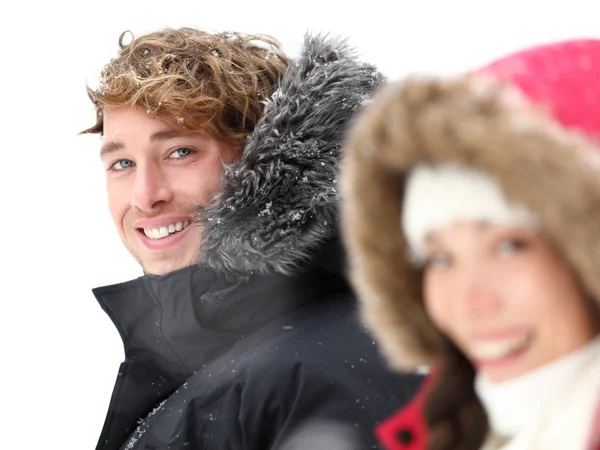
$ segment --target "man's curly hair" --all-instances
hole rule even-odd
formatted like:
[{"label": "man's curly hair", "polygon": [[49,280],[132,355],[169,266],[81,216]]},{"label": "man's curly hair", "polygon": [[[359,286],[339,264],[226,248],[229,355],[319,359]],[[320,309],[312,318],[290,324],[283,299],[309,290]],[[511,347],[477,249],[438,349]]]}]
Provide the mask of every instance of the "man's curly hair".
[{"label": "man's curly hair", "polygon": [[[98,89],[88,88],[88,95],[96,107],[97,123],[80,134],[103,134],[103,109],[124,106],[136,108],[176,128],[181,127],[190,130],[206,129],[218,139],[238,147],[242,147],[248,134],[253,130],[257,120],[261,117],[265,101],[273,94],[282,75],[289,63],[278,42],[270,36],[228,32],[212,34],[191,28],[172,29],[168,28],[135,38],[130,31],[123,32],[119,38],[120,54],[103,68]],[[132,36],[131,43],[125,44],[124,39],[128,34]]]}]

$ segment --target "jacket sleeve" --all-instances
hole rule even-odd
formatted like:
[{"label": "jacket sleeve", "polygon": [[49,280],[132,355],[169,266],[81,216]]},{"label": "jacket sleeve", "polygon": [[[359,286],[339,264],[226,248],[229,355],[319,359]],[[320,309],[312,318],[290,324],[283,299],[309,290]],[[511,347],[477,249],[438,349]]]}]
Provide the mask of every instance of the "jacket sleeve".
[{"label": "jacket sleeve", "polygon": [[[240,404],[240,422],[246,450],[270,449],[275,450],[317,449],[326,448],[333,450],[357,450],[377,448],[373,430],[377,422],[407,401],[421,381],[421,377],[409,374],[405,377],[365,365],[361,368],[349,363],[341,367],[285,358],[287,359],[273,361],[262,367],[250,368]],[[383,376],[391,377],[384,381]]]}]

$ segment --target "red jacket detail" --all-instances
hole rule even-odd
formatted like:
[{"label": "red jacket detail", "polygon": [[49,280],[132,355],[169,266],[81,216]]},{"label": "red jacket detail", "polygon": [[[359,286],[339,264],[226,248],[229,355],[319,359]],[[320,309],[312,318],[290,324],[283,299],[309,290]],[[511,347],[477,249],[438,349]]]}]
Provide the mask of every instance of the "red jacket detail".
[{"label": "red jacket detail", "polygon": [[428,394],[435,381],[436,375],[432,372],[426,379],[412,401],[407,406],[379,424],[375,430],[375,435],[379,441],[386,450],[426,450],[428,441],[427,428],[423,414],[426,400]]}]

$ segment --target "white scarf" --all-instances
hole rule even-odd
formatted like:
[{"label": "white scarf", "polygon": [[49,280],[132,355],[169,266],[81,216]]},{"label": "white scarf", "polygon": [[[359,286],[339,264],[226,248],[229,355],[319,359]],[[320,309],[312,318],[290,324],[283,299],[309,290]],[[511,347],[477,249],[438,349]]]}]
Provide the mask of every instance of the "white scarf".
[{"label": "white scarf", "polygon": [[515,379],[495,384],[490,383],[480,376],[476,376],[475,391],[483,404],[488,416],[491,430],[490,437],[483,448],[513,450],[541,448],[545,449],[580,450],[585,449],[591,435],[592,421],[600,404],[600,335],[579,349],[559,359]]}]

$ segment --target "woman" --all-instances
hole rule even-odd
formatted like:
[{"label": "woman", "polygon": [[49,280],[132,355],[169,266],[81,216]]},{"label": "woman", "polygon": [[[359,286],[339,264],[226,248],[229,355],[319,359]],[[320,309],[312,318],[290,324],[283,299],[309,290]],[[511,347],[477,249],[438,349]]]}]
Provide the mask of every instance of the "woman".
[{"label": "woman", "polygon": [[349,253],[351,277],[361,299],[362,314],[392,365],[402,370],[428,365],[432,373],[411,405],[379,426],[376,433],[386,449],[600,449],[600,313],[600,40],[580,40],[545,45],[515,53],[481,69],[451,80],[412,79],[383,88],[363,114],[349,137],[342,175],[344,234]]}]

